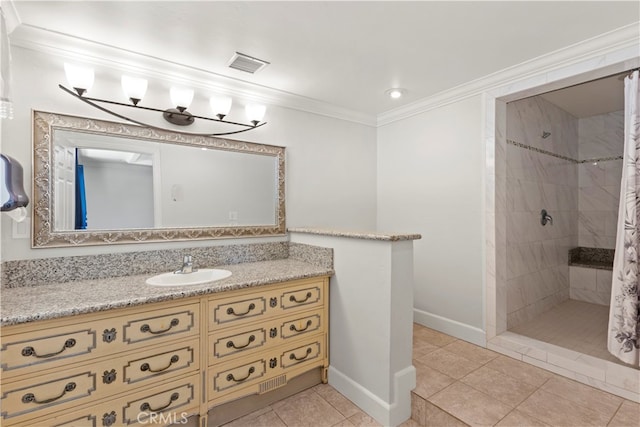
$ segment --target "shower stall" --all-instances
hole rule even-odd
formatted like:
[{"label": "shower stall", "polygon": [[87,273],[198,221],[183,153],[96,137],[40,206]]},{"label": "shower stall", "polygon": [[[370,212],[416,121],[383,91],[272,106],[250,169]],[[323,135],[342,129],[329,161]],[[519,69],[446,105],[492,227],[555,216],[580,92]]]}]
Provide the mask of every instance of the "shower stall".
[{"label": "shower stall", "polygon": [[[627,365],[607,351],[607,335],[609,327],[609,312],[623,161],[625,126],[624,106],[614,102],[608,108],[596,98],[590,108],[566,108],[562,101],[568,94],[560,90],[506,103],[506,160],[504,196],[505,202],[503,231],[506,247],[506,263],[504,267],[506,310],[506,332],[495,341],[504,348],[513,348],[523,359],[585,382],[605,384],[607,372],[622,377],[620,388],[623,394],[625,387],[635,393],[639,376],[637,365]],[[583,100],[592,88],[587,83],[570,88],[574,95],[584,85]],[[623,98],[624,86],[618,76],[609,77],[620,90]]]}]

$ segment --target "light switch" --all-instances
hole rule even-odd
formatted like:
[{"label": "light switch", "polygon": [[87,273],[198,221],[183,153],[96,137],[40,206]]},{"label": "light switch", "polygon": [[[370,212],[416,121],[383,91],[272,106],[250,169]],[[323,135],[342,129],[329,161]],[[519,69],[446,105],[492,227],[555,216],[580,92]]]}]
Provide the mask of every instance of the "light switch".
[{"label": "light switch", "polygon": [[15,239],[28,239],[30,236],[30,217],[26,217],[23,221],[19,222],[15,221],[12,221],[12,237]]}]

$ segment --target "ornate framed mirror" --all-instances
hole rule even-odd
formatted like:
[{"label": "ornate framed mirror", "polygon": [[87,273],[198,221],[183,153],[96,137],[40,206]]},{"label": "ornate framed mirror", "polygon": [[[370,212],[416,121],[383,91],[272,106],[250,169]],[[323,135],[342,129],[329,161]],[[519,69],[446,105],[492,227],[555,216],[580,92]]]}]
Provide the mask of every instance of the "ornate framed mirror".
[{"label": "ornate framed mirror", "polygon": [[33,248],[230,238],[281,235],[285,234],[285,148],[281,147],[213,137],[187,135],[177,132],[155,130],[127,124],[37,111],[33,111],[33,223],[32,244]]}]

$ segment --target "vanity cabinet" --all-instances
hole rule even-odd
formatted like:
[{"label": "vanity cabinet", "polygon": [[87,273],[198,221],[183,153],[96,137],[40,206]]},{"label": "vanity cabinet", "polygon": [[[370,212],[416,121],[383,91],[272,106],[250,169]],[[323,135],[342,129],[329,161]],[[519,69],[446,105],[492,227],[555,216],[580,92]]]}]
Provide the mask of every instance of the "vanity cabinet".
[{"label": "vanity cabinet", "polygon": [[329,364],[327,348],[328,338],[328,278],[316,278],[290,282],[285,285],[273,285],[258,293],[251,290],[237,291],[227,298],[212,297],[208,303],[208,320],[207,356],[208,368],[206,388],[210,408],[248,395],[261,394],[285,385],[288,379],[317,367],[323,368],[323,380],[326,381],[326,370]]},{"label": "vanity cabinet", "polygon": [[[86,421],[72,425],[122,425],[124,420],[142,418],[156,412],[171,410],[195,414],[199,412],[199,381],[191,382],[189,392],[173,385],[200,371],[200,306],[199,301],[161,303],[39,322],[6,327],[2,329],[1,362],[1,379],[2,395],[0,417],[2,425],[57,425],[55,420],[65,418],[65,413],[86,406],[85,413]],[[168,384],[162,392],[151,390],[163,382]],[[143,400],[139,405],[131,398],[138,397]],[[169,393],[168,400],[161,393]]]},{"label": "vanity cabinet", "polygon": [[1,331],[0,385],[1,389],[0,424],[8,426],[114,426],[138,424],[182,424],[190,417],[190,423],[202,424],[195,415],[206,421],[208,411],[215,411],[217,406],[246,396],[264,393],[286,385],[289,379],[313,369],[321,369],[324,382],[328,365],[328,276],[253,287],[194,297],[3,327]]}]

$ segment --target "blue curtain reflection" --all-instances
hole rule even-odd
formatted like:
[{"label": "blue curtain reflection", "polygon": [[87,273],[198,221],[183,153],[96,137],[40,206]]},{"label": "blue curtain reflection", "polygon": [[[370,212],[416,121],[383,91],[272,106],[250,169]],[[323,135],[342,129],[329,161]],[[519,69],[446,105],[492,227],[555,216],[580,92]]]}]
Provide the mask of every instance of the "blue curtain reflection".
[{"label": "blue curtain reflection", "polygon": [[76,148],[76,186],[75,197],[76,201],[75,206],[75,229],[87,229],[87,215],[86,196],[85,189],[84,170],[83,165],[78,164],[78,151]]}]

